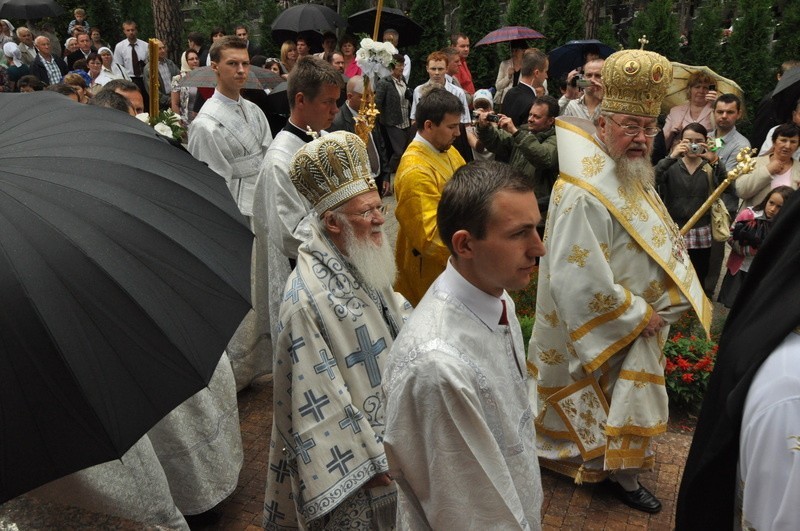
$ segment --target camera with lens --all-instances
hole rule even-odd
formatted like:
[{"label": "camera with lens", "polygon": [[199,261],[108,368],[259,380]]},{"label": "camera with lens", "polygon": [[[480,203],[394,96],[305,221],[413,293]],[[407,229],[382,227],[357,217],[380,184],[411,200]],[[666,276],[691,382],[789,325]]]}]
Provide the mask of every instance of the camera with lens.
[{"label": "camera with lens", "polygon": [[[490,122],[499,123],[500,118],[497,114],[491,113],[486,116],[486,120]],[[475,110],[472,111],[472,116],[474,120],[478,120],[479,118],[478,112]]]},{"label": "camera with lens", "polygon": [[591,86],[591,81],[587,79],[581,74],[577,74],[571,79],[570,84],[572,87],[576,87],[584,89]]},{"label": "camera with lens", "polygon": [[699,154],[704,153],[705,149],[702,145],[695,143],[690,143],[688,149],[690,153],[695,154]]}]

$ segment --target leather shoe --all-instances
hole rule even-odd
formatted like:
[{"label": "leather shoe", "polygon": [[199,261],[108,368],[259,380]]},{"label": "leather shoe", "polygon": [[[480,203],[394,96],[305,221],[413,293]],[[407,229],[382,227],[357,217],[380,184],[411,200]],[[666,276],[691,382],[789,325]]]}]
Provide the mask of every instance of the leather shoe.
[{"label": "leather shoe", "polygon": [[662,504],[655,496],[644,487],[640,485],[638,489],[634,491],[627,491],[618,483],[609,480],[610,484],[615,496],[623,503],[628,506],[637,510],[649,513],[658,513],[662,508]]}]

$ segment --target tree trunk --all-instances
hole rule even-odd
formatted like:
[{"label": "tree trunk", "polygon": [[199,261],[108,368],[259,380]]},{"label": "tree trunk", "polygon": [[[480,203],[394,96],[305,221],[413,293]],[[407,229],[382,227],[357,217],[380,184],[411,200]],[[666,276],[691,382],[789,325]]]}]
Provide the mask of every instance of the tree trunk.
[{"label": "tree trunk", "polygon": [[599,26],[599,16],[600,4],[598,0],[585,0],[582,9],[585,22],[584,33],[584,39],[596,39],[598,34]]},{"label": "tree trunk", "polygon": [[692,0],[679,0],[679,31],[681,35],[688,36],[689,32],[689,21],[691,17],[691,12]]},{"label": "tree trunk", "polygon": [[180,6],[180,0],[152,0],[152,8],[156,37],[166,44],[168,49],[168,57],[174,61],[180,67],[180,56],[185,47],[185,42],[182,41],[183,25],[183,18]]}]

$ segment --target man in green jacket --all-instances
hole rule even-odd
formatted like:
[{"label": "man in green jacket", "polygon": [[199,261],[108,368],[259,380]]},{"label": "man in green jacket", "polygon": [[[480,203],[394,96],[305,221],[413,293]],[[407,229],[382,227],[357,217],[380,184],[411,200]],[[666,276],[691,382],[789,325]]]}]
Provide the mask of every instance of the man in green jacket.
[{"label": "man in green jacket", "polygon": [[520,171],[532,182],[542,216],[542,226],[548,205],[551,191],[558,176],[558,161],[554,121],[558,114],[559,108],[557,100],[550,96],[536,97],[531,107],[527,123],[517,128],[510,117],[500,114],[496,126],[489,120],[490,112],[476,110],[477,120],[477,137],[487,150],[495,154],[497,160],[509,160],[511,166]]}]

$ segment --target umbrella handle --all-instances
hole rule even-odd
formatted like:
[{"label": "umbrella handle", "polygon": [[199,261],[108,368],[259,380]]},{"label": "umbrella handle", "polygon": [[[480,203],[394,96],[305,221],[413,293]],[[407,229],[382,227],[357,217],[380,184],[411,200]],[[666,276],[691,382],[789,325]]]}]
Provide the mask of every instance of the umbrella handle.
[{"label": "umbrella handle", "polygon": [[378,0],[376,8],[376,14],[373,35],[373,40],[378,42],[378,35],[383,4],[383,0]]}]

